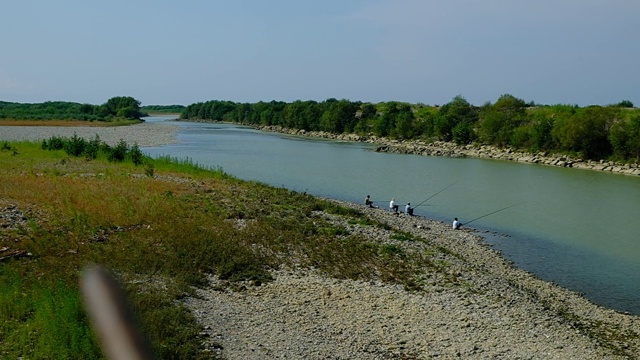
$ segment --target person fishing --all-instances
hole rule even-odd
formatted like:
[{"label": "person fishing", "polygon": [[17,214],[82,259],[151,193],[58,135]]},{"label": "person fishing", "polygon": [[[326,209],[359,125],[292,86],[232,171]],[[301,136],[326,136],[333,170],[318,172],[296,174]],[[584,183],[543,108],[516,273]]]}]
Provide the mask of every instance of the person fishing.
[{"label": "person fishing", "polygon": [[453,229],[455,230],[459,229],[462,225],[467,225],[475,221],[494,214],[505,210],[515,206],[519,204],[514,204],[509,206],[508,206],[491,212],[475,218],[463,224],[463,223],[459,222],[457,216],[454,220],[452,224]]},{"label": "person fishing", "polygon": [[367,195],[365,199],[365,205],[369,207],[370,208],[377,208],[374,204],[370,197],[370,195]]},{"label": "person fishing", "polygon": [[409,201],[405,207],[405,213],[408,215],[413,216],[414,207],[413,209]]},{"label": "person fishing", "polygon": [[400,213],[399,212],[399,205],[395,204],[395,198],[392,198],[389,205],[390,209],[390,211],[392,211],[396,214]]}]

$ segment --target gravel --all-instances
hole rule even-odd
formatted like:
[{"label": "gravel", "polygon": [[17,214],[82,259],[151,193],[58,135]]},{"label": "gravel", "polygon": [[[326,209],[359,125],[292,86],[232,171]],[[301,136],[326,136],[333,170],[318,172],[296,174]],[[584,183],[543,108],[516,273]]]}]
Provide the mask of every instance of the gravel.
[{"label": "gravel", "polygon": [[88,127],[40,126],[0,126],[0,141],[40,141],[54,136],[63,137],[71,137],[74,133],[79,137],[89,140],[93,139],[97,134],[102,141],[112,146],[116,145],[120,140],[124,140],[127,144],[132,145],[136,143],[141,147],[149,147],[160,146],[177,142],[177,138],[178,126],[167,124],[157,124],[141,123],[128,126],[102,127]]},{"label": "gravel", "polygon": [[[424,241],[393,241],[392,231],[369,226],[354,225],[337,216],[320,214],[334,223],[380,243],[394,243],[413,252],[440,246],[456,254],[450,262],[448,271],[454,272],[464,285],[452,285],[436,280],[423,291],[409,292],[400,286],[373,281],[338,280],[327,277],[312,269],[281,269],[273,273],[275,281],[265,284],[246,284],[240,289],[234,291],[212,276],[211,286],[197,291],[197,297],[185,299],[185,303],[204,327],[205,345],[209,350],[229,359],[429,359],[434,358],[519,359],[618,359],[633,358],[639,348],[640,318],[596,306],[575,293],[538,279],[530,274],[513,267],[479,237],[472,229],[452,230],[450,225],[416,216],[394,215],[388,211],[339,202],[343,205],[360,209],[372,217],[418,237]],[[588,333],[604,328],[636,335],[619,339],[610,339],[610,344],[625,351],[617,353]]]}]

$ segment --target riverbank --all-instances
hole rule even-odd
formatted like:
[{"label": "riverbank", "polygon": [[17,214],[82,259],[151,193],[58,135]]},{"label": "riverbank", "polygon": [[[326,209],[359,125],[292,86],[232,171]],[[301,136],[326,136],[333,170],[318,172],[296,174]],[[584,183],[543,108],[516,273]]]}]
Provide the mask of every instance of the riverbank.
[{"label": "riverbank", "polygon": [[[209,344],[228,359],[295,358],[318,359],[428,359],[432,358],[525,359],[616,359],[633,358],[640,353],[640,318],[606,309],[591,303],[577,294],[541,280],[512,266],[470,229],[454,231],[449,224],[349,203],[335,201],[340,205],[362,211],[372,219],[389,225],[388,229],[349,222],[347,218],[321,213],[314,214],[378,244],[399,248],[412,256],[432,252],[434,247],[441,251],[440,261],[446,268],[445,273],[428,277],[424,291],[407,291],[401,286],[374,281],[355,281],[330,278],[313,269],[283,269],[273,272],[274,282],[257,285],[248,282],[238,291],[229,290],[220,279],[212,277],[210,287],[197,290],[197,298],[188,298],[185,302],[205,329]],[[397,238],[396,230],[415,238],[415,242]]]},{"label": "riverbank", "polygon": [[[586,359],[617,359],[634,358],[640,351],[640,328],[638,317],[618,313],[592,304],[577,294],[539,280],[527,273],[514,268],[470,230],[453,231],[448,224],[417,217],[397,216],[380,209],[369,209],[357,204],[337,202],[342,205],[361,211],[370,218],[388,225],[383,227],[319,211],[307,215],[297,206],[290,206],[297,218],[311,216],[314,225],[328,221],[338,230],[330,242],[339,243],[348,236],[359,236],[367,240],[362,246],[378,245],[391,254],[407,254],[406,260],[417,258],[423,265],[419,290],[405,288],[390,281],[384,282],[374,277],[367,281],[336,279],[314,267],[284,267],[272,272],[274,282],[247,282],[235,286],[211,276],[209,285],[197,290],[198,298],[187,298],[185,302],[202,325],[207,348],[228,358],[307,358],[311,359],[342,358],[346,359],[421,358]],[[286,201],[255,196],[255,189],[242,199],[243,187],[236,184],[221,186],[212,182],[172,176],[170,182],[180,183],[180,188],[159,191],[165,194],[155,206],[144,205],[145,212],[184,199],[189,208],[208,209],[212,202],[217,210],[228,209],[224,223],[233,222],[239,231],[233,239],[244,238],[242,229],[246,229],[247,242],[260,249],[285,241],[280,235],[297,223],[278,223],[276,237],[260,243],[263,237],[254,235],[275,219],[282,219],[292,201],[289,193]],[[197,222],[205,227],[176,232],[175,207],[160,212],[168,217],[145,216],[140,223],[149,224],[148,231],[157,231],[150,248],[139,260],[165,246],[168,231],[178,238],[182,232],[193,231],[188,238],[199,237],[218,224],[215,218]],[[166,181],[157,175],[152,179],[139,173],[125,188],[135,184]],[[202,211],[184,213],[181,220],[203,215]],[[149,199],[135,190],[131,199]],[[8,207],[8,218],[22,218],[11,215],[17,209]],[[220,238],[217,232],[211,232],[207,240]],[[104,209],[103,200],[113,197],[100,197],[100,214]],[[256,218],[270,220],[255,227]],[[56,182],[69,176],[50,175]],[[283,254],[283,258],[301,255],[295,252]],[[194,206],[194,199],[204,199],[200,206]],[[111,241],[100,240],[100,246],[107,246]],[[66,161],[62,169],[71,168],[71,162]],[[190,267],[195,255],[187,255]],[[102,189],[106,179],[97,178]],[[99,187],[88,183],[92,193]],[[131,257],[129,249],[124,261],[128,263]],[[83,176],[82,181],[91,182],[92,177]],[[256,210],[247,211],[246,206],[256,206]],[[311,237],[305,237],[303,243],[310,243]],[[117,225],[131,221],[118,220]],[[330,231],[325,227],[314,231]]]},{"label": "riverbank", "polygon": [[346,141],[363,142],[377,145],[376,151],[381,152],[408,154],[426,156],[472,157],[489,159],[493,159],[580,169],[600,171],[636,176],[640,176],[640,164],[625,164],[602,160],[598,161],[580,159],[561,154],[531,153],[500,148],[484,145],[469,145],[459,146],[454,143],[438,141],[430,142],[419,140],[396,140],[374,136],[362,136],[355,134],[335,134],[319,131],[309,131],[285,128],[278,126],[257,126],[256,128],[261,130],[288,134]]}]

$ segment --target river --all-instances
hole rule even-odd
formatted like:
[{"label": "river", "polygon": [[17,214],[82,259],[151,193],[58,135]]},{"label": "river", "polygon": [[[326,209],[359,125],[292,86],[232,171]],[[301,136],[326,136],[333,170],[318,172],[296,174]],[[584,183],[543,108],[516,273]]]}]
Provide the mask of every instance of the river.
[{"label": "river", "polygon": [[415,205],[433,197],[415,209],[415,214],[449,222],[457,216],[463,223],[473,221],[469,226],[479,230],[489,243],[517,266],[547,280],[581,293],[595,303],[617,310],[640,315],[640,184],[640,178],[599,172],[484,159],[436,157],[378,153],[368,144],[316,139],[264,132],[238,125],[206,123],[176,122],[167,117],[151,117],[148,122],[169,121],[180,126],[177,144],[141,149],[152,157],[165,155],[189,159],[206,167],[221,167],[224,171],[241,179],[255,180],[271,185],[320,196],[361,203],[366,195],[370,195],[377,205],[386,210],[391,197],[403,207],[408,201]]}]

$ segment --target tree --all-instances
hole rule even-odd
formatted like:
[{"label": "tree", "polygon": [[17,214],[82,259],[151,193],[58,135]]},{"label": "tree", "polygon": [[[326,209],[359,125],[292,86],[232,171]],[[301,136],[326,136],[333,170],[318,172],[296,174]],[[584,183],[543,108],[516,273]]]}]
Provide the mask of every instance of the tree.
[{"label": "tree", "polygon": [[121,113],[129,115],[124,117],[139,119],[141,115],[140,108],[140,102],[132,97],[124,96],[120,96],[118,97],[114,97],[109,99],[106,103],[102,105],[102,112],[108,116],[118,116],[119,111],[123,109],[128,109]]},{"label": "tree", "polygon": [[592,106],[575,113],[574,115],[566,119],[561,119],[557,120],[552,131],[553,136],[564,149],[577,152],[586,158],[595,159],[606,157],[611,154],[613,149],[609,139],[609,131],[612,125],[617,121],[620,109],[613,107],[608,107]]},{"label": "tree", "polygon": [[405,103],[395,103],[392,113],[394,126],[392,130],[392,135],[398,138],[409,139],[413,137],[414,133],[414,122],[415,118],[412,110],[410,105]]},{"label": "tree", "polygon": [[[458,144],[469,143],[474,137],[473,126],[478,120],[478,114],[475,108],[469,103],[462,96],[458,95],[452,99],[452,101],[442,106],[438,112],[434,119],[434,129],[435,133],[441,140],[448,141],[455,140]],[[457,128],[455,135],[456,138],[454,140],[454,128]]]},{"label": "tree", "polygon": [[621,158],[626,159],[633,157],[638,161],[640,161],[640,114],[639,116],[635,116],[626,121],[618,121],[613,124],[610,130],[609,139],[613,148],[614,155]]},{"label": "tree", "polygon": [[354,128],[354,131],[363,134],[368,134],[372,132],[374,124],[375,119],[377,116],[377,110],[374,104],[368,103],[364,103],[360,105],[360,109],[356,113],[357,122]]},{"label": "tree", "polygon": [[531,150],[535,151],[548,150],[554,147],[552,132],[554,126],[554,122],[553,118],[547,117],[543,112],[538,112],[534,114],[530,123],[530,144]]},{"label": "tree", "polygon": [[436,119],[439,114],[439,108],[434,106],[418,105],[418,107],[414,114],[415,120],[414,124],[415,128],[415,136],[423,136],[428,138],[436,135],[435,124]]},{"label": "tree", "polygon": [[629,108],[633,108],[634,106],[634,105],[631,101],[627,100],[624,100],[617,104],[618,107]]},{"label": "tree", "polygon": [[508,94],[504,94],[492,105],[485,105],[481,111],[480,116],[480,138],[487,143],[499,146],[508,146],[511,142],[511,138],[515,129],[521,125],[526,120],[526,103],[522,100]]},{"label": "tree", "polygon": [[326,104],[327,106],[320,118],[320,129],[326,131],[335,133],[352,132],[357,121],[356,114],[360,104],[353,103],[345,99],[338,101],[331,101],[327,100]]}]

